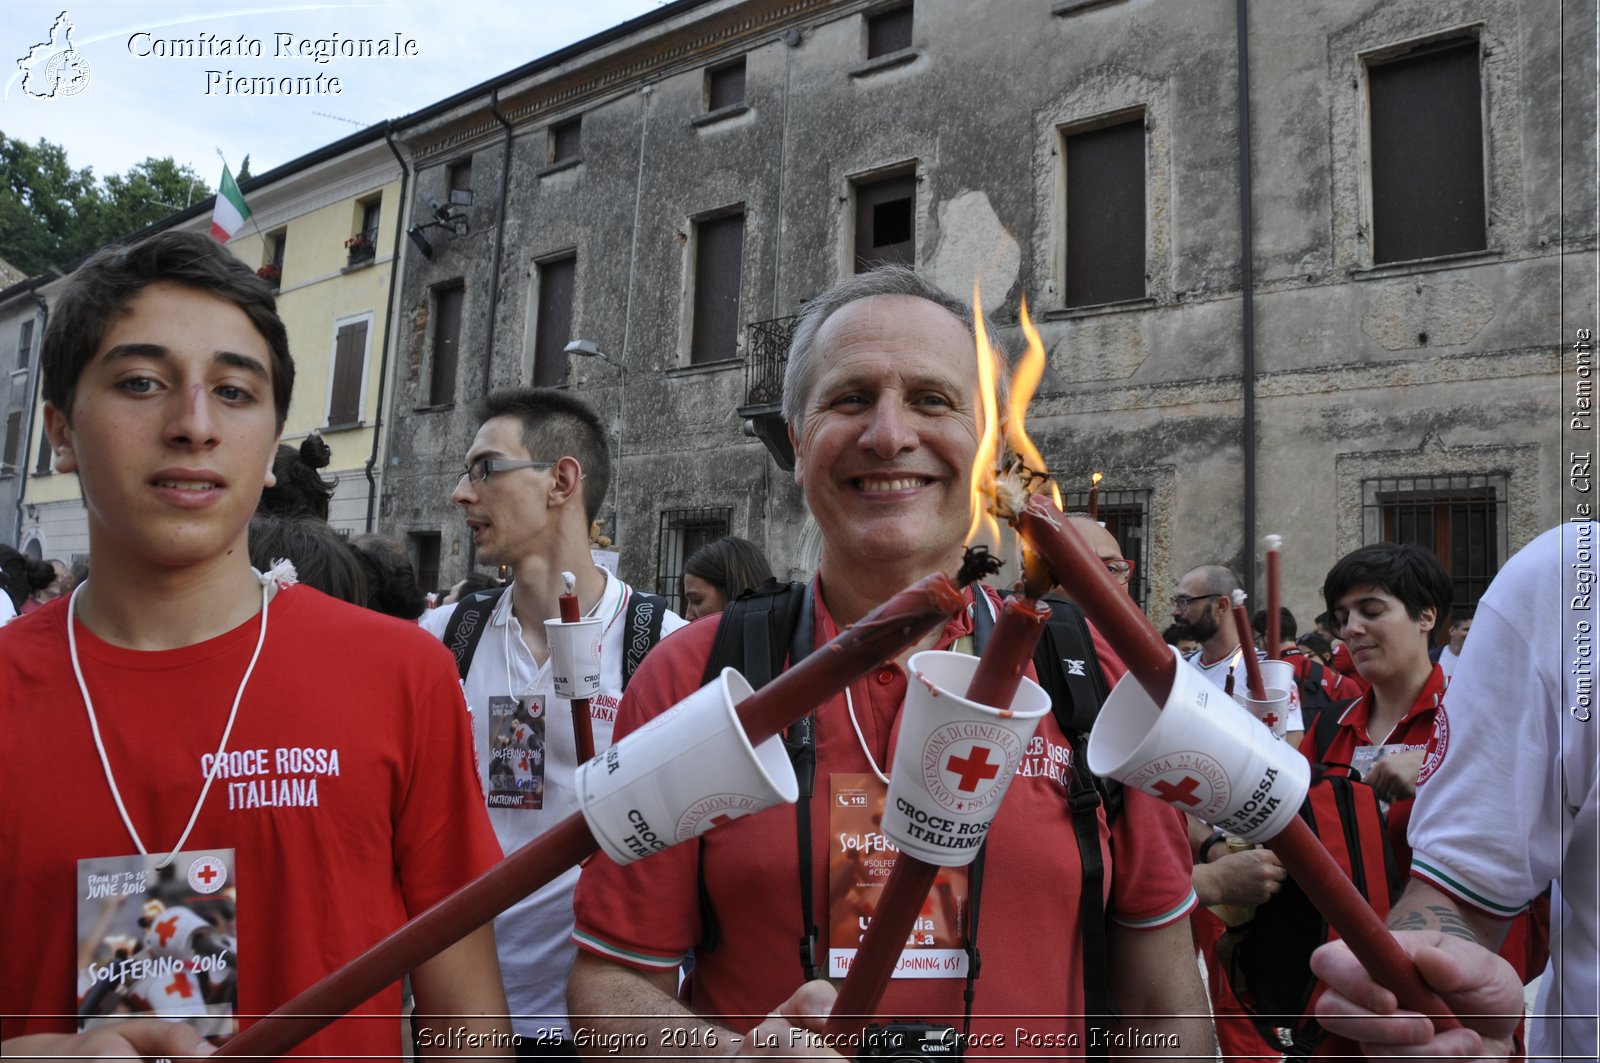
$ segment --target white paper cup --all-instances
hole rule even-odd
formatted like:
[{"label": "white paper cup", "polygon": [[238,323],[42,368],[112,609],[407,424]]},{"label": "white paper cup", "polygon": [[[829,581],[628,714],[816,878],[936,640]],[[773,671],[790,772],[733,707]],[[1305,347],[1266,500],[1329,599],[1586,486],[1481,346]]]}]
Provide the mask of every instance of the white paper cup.
[{"label": "white paper cup", "polygon": [[1282,738],[1286,734],[1289,717],[1300,707],[1292,663],[1275,660],[1259,661],[1267,699],[1258,702],[1250,696],[1247,684],[1243,691],[1235,688],[1235,700],[1254,716],[1268,726],[1276,737]]},{"label": "white paper cup", "polygon": [[1011,705],[1004,711],[967,700],[963,695],[978,665],[977,657],[946,651],[925,651],[910,657],[908,688],[882,824],[883,833],[902,850],[931,864],[954,867],[969,864],[975,857],[1038,722],[1050,707],[1050,698],[1037,683],[1024,679]]},{"label": "white paper cup", "polygon": [[1102,708],[1088,742],[1088,765],[1095,774],[1112,777],[1250,842],[1276,836],[1298,812],[1309,787],[1309,763],[1195,669],[1179,659],[1172,691],[1165,706],[1157,707],[1132,675],[1124,676]]},{"label": "white paper cup", "polygon": [[569,622],[545,620],[550,651],[551,678],[556,696],[568,700],[594,697],[600,690],[600,664],[603,621],[597,618]]},{"label": "white paper cup", "polygon": [[781,737],[775,736],[752,748],[733,707],[752,693],[752,687],[731,667],[714,680],[576,770],[575,783],[584,817],[601,848],[618,863],[628,863],[688,839],[729,820],[797,799],[799,786]]}]

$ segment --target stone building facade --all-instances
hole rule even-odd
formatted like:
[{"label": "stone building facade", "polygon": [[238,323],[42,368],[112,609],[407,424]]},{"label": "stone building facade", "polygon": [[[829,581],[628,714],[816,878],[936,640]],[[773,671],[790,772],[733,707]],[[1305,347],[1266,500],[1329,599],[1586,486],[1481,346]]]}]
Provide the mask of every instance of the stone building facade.
[{"label": "stone building facade", "polygon": [[470,538],[447,500],[475,425],[471,401],[493,386],[537,382],[569,387],[595,404],[621,441],[620,474],[603,514],[629,580],[671,592],[685,552],[719,531],[755,539],[783,573],[805,572],[808,535],[773,413],[787,318],[864,259],[903,259],[960,294],[981,279],[984,303],[1015,350],[1019,303],[1026,298],[1050,356],[1029,428],[1078,507],[1100,470],[1102,514],[1137,562],[1138,593],[1159,618],[1169,586],[1194,563],[1231,562],[1255,582],[1261,534],[1285,536],[1286,603],[1309,623],[1328,564],[1362,542],[1402,536],[1439,549],[1468,605],[1512,551],[1564,516],[1564,338],[1595,323],[1594,0],[1335,0],[1290,4],[1228,0],[703,0],[683,0],[396,122],[413,180],[410,217],[424,219],[456,189],[472,189],[467,232],[420,231],[402,271],[378,523],[453,580],[473,561]]}]

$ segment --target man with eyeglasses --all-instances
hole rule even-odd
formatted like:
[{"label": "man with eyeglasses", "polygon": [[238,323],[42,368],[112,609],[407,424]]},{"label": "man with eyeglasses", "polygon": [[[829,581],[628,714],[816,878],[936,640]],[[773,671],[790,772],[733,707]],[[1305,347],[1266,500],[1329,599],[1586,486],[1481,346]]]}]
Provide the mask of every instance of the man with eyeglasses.
[{"label": "man with eyeglasses", "polygon": [[[564,571],[574,574],[581,613],[603,620],[600,693],[590,700],[595,751],[607,749],[625,678],[622,664],[630,628],[641,621],[639,593],[592,561],[589,531],[608,489],[611,467],[605,429],[589,406],[562,391],[523,388],[492,392],[480,406],[482,423],[466,455],[466,464],[451,497],[462,511],[481,560],[508,565],[515,576],[508,588],[487,591],[425,614],[421,625],[454,648],[467,624],[450,624],[457,611],[471,609],[488,613],[471,627],[480,631],[462,682],[472,715],[478,768],[489,816],[504,852],[514,851],[578,809],[572,778],[579,760],[566,702],[555,698],[544,621],[559,618]],[[496,921],[501,968],[521,1058],[577,1058],[565,1010],[564,985],[574,956],[572,896],[579,872],[576,867],[504,912]],[[663,635],[685,623],[658,601]]]},{"label": "man with eyeglasses", "polygon": [[[1074,528],[1102,561],[1115,580],[1125,588],[1129,587],[1135,563],[1122,557],[1120,545],[1115,536],[1100,522],[1081,514],[1069,514],[1067,518]],[[1065,589],[1058,586],[1051,593],[1071,601]]]}]

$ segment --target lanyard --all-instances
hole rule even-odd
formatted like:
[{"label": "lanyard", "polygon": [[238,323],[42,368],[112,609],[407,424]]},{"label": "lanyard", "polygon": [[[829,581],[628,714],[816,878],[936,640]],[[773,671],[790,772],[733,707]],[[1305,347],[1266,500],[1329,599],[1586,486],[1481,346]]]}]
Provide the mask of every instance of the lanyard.
[{"label": "lanyard", "polygon": [[[275,565],[271,573],[264,575],[257,572],[262,594],[259,634],[253,653],[236,692],[216,754],[185,828],[171,851],[157,866],[157,870],[166,867],[183,847],[193,829],[210,788],[221,767],[222,759],[245,689],[259,657],[267,632],[270,589],[277,580],[280,567]],[[69,601],[68,632],[69,656],[74,675],[84,702],[95,745],[110,791],[122,820],[140,854],[148,856],[148,851],[133,823],[123,801],[110,764],[99,728],[94,708],[79,660],[76,635],[76,601],[87,581],[75,588]],[[290,582],[294,578],[290,569],[288,576]]]}]

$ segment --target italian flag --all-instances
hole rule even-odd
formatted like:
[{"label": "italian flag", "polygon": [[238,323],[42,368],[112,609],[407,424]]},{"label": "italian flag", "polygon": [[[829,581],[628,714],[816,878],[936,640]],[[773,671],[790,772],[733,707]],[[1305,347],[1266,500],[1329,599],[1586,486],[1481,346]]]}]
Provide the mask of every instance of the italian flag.
[{"label": "italian flag", "polygon": [[251,211],[225,163],[221,181],[220,190],[216,196],[210,230],[210,235],[219,242],[226,243],[242,228],[244,223],[251,215]]}]

